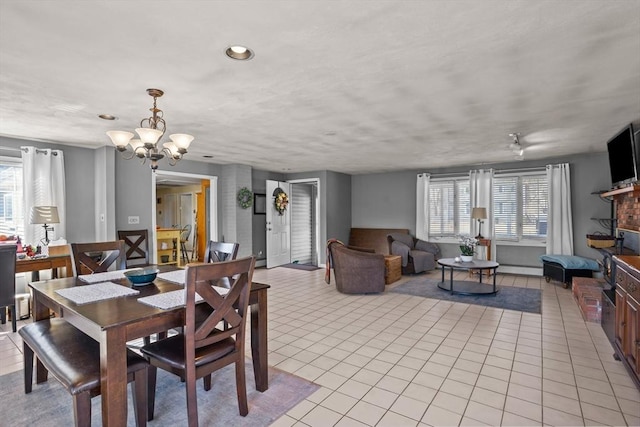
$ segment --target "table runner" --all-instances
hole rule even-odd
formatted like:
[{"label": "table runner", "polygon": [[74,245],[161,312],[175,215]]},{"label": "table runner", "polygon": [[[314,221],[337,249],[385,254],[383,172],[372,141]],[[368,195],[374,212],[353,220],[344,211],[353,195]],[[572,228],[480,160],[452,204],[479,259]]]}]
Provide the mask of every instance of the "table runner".
[{"label": "table runner", "polygon": [[105,282],[96,284],[83,286],[79,286],[57,290],[54,292],[68,299],[76,304],[81,305],[98,301],[115,298],[139,294],[138,290],[133,289],[111,282]]},{"label": "table runner", "polygon": [[[165,310],[181,307],[185,305],[185,291],[180,289],[178,290],[172,291],[141,298],[137,299],[141,303]],[[220,295],[224,295],[228,293],[230,289],[213,286],[213,287]],[[194,299],[196,303],[203,301],[203,299],[197,292]]]}]

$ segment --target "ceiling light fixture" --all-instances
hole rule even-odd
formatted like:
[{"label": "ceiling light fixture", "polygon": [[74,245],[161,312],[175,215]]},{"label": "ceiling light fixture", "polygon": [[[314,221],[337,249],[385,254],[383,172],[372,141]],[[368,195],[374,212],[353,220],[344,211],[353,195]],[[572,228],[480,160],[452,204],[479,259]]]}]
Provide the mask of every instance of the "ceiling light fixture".
[{"label": "ceiling light fixture", "polygon": [[520,133],[510,133],[509,135],[513,140],[513,142],[509,145],[509,149],[517,156],[515,158],[518,160],[523,160],[524,158],[524,150],[521,144],[520,145],[519,137]]},{"label": "ceiling light fixture", "polygon": [[157,145],[165,132],[166,128],[166,123],[163,117],[163,111],[157,108],[156,103],[157,98],[163,96],[164,92],[159,89],[147,89],[147,93],[153,97],[153,106],[150,110],[153,115],[140,121],[140,128],[135,129],[141,139],[132,139],[135,134],[125,131],[110,131],[106,132],[111,139],[113,143],[124,158],[128,160],[134,157],[138,157],[143,165],[149,158],[151,170],[157,170],[159,160],[166,156],[169,164],[173,166],[182,159],[194,137],[187,134],[174,134],[170,135],[171,142],[165,142],[160,149]]},{"label": "ceiling light fixture", "polygon": [[237,60],[248,60],[253,58],[254,54],[252,50],[244,46],[238,45],[234,45],[227,48],[225,53],[228,57]]}]

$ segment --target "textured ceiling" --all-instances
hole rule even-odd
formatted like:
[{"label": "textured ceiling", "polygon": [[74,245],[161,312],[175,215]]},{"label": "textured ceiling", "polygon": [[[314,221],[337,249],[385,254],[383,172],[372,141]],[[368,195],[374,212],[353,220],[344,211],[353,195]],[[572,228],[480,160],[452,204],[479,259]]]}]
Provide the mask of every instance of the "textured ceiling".
[{"label": "textured ceiling", "polygon": [[[640,120],[640,1],[311,1],[55,1],[1,0],[0,5],[0,135],[88,147],[111,145],[105,131],[112,129],[133,130],[152,106],[146,88],[162,88],[166,94],[157,101],[168,124],[168,133],[191,133],[196,137],[186,158],[223,164],[240,163],[266,170],[295,172],[327,169],[351,174],[513,161],[513,154],[508,150],[509,132],[521,132],[527,160],[606,150],[606,140],[627,123]],[[245,62],[228,59],[223,53],[230,44],[243,44],[255,50],[255,58]],[[120,120],[111,123],[97,118],[101,112],[116,115]]]}]

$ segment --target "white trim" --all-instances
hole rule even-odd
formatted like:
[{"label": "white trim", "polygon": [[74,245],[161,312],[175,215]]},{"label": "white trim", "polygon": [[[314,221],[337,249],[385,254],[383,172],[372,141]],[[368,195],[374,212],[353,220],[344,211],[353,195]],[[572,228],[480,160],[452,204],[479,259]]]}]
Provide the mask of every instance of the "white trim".
[{"label": "white trim", "polygon": [[543,269],[536,267],[511,266],[507,265],[503,265],[501,264],[498,268],[498,273],[517,274],[522,275],[543,276]]},{"label": "white trim", "polygon": [[[315,219],[315,223],[316,259],[316,263],[318,263],[320,259],[324,245],[324,242],[321,242],[320,235],[320,227],[321,223],[320,218],[321,206],[321,185],[320,178],[305,178],[301,179],[297,179],[284,181],[290,184],[315,184],[317,193],[316,196],[315,213],[314,211]],[[267,195],[268,198],[270,195]]]},{"label": "white trim", "polygon": [[217,190],[218,177],[214,176],[188,173],[174,171],[156,170],[152,175],[151,207],[152,229],[152,233],[153,249],[152,254],[153,263],[157,263],[157,248],[155,248],[156,234],[156,206],[157,196],[156,198],[157,175],[183,177],[202,179],[208,179],[210,182],[210,202],[209,206],[210,214],[210,222],[209,226],[210,230],[209,240],[218,241],[218,213],[217,208],[218,204],[217,200],[218,188]]}]

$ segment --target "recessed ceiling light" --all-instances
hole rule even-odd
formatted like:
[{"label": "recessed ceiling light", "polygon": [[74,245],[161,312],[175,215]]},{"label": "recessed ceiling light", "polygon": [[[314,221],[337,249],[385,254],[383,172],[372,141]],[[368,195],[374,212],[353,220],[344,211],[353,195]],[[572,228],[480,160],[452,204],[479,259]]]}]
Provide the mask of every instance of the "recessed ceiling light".
[{"label": "recessed ceiling light", "polygon": [[252,50],[244,46],[234,45],[227,48],[225,52],[227,56],[233,59],[238,60],[248,60],[253,58],[254,54]]},{"label": "recessed ceiling light", "polygon": [[214,157],[211,155],[204,155],[201,157],[206,158],[208,158],[209,159]]},{"label": "recessed ceiling light", "polygon": [[111,121],[119,119],[115,116],[108,114],[99,114],[98,117],[105,120],[109,120]]}]

